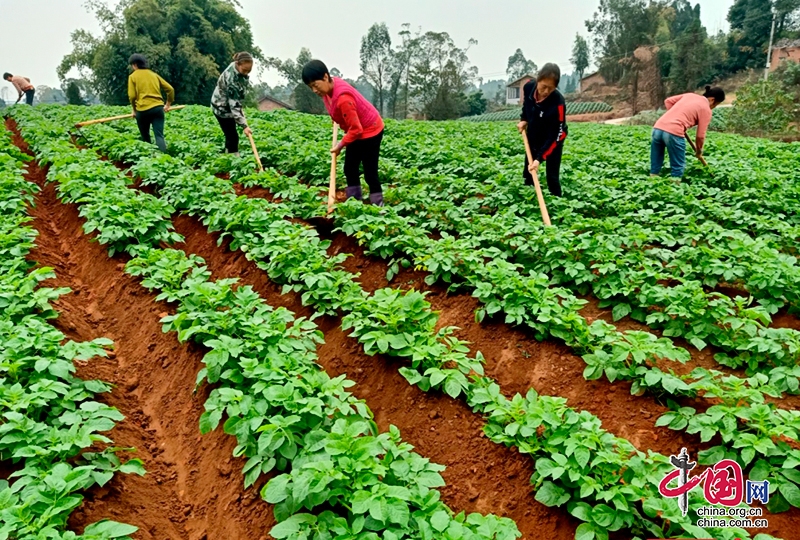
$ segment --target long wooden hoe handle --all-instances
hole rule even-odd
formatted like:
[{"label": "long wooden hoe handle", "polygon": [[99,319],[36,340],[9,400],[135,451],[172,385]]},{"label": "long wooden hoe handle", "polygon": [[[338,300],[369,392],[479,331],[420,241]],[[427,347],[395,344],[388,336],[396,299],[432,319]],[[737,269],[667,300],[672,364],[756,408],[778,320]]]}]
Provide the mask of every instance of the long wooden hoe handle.
[{"label": "long wooden hoe handle", "polygon": [[[695,145],[688,133],[684,135],[686,139],[695,155],[697,155],[697,150]],[[697,156],[700,162],[710,171],[708,164],[705,159],[701,156]]]},{"label": "long wooden hoe handle", "polygon": [[[91,125],[103,123],[131,118],[131,114],[126,114],[117,116],[102,118],[86,121],[75,124],[75,128],[79,128]],[[185,107],[185,105],[178,105],[180,106],[171,107],[169,111],[179,110]]]},{"label": "long wooden hoe handle", "polygon": [[[537,173],[533,173],[532,175],[539,205],[543,221],[546,226],[551,226],[549,214],[547,210]],[[534,162],[528,140],[525,133],[523,133],[522,138],[524,142],[526,154],[529,162],[530,163]]]},{"label": "long wooden hoe handle", "polygon": [[247,134],[248,138],[250,142],[253,153],[256,161],[259,168],[259,172],[263,172],[264,170],[263,166],[254,141],[252,134]]},{"label": "long wooden hoe handle", "polygon": [[[335,154],[331,154],[331,159],[330,180],[328,196],[328,208],[327,213],[329,214],[333,212],[336,193],[336,176],[337,172],[336,167],[337,158]],[[333,124],[332,148],[337,144],[338,138],[338,125],[335,121]]]}]

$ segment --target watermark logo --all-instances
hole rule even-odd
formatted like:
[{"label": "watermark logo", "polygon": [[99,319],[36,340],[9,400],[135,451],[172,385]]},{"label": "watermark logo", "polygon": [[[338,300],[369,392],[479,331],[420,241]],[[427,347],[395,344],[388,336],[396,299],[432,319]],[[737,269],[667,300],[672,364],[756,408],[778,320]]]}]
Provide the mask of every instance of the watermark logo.
[{"label": "watermark logo", "polygon": [[[688,511],[688,495],[691,490],[702,484],[704,497],[710,506],[705,506],[698,509],[698,527],[753,527],[762,528],[768,526],[766,519],[754,520],[744,519],[750,517],[760,517],[763,509],[759,507],[749,508],[739,506],[744,502],[749,505],[757,501],[767,505],[769,498],[769,480],[757,481],[745,480],[741,466],[734,460],[724,459],[709,467],[699,474],[690,477],[689,474],[698,464],[692,461],[684,447],[679,455],[670,457],[670,462],[676,469],[666,475],[659,484],[659,493],[665,497],[678,499],[678,506],[685,517]],[[711,518],[723,516],[737,518],[725,520]]]}]

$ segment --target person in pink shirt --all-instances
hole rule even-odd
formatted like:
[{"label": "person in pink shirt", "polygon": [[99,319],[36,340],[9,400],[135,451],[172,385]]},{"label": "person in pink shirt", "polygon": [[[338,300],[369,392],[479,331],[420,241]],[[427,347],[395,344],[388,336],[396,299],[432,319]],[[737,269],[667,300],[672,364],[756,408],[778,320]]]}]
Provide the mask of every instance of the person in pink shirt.
[{"label": "person in pink shirt", "polygon": [[341,78],[331,76],[325,64],[318,60],[312,60],[305,65],[302,72],[302,80],[315,93],[322,98],[325,106],[332,119],[347,133],[330,152],[337,156],[346,147],[344,171],[347,182],[346,197],[362,200],[362,191],[359,169],[363,166],[365,180],[370,190],[369,200],[372,205],[383,206],[382,189],[378,175],[380,148],[384,130],[384,123],[377,109],[353,87]]},{"label": "person in pink shirt", "polygon": [[11,82],[17,91],[18,95],[17,103],[22,99],[23,95],[26,96],[26,103],[33,106],[33,102],[35,93],[35,87],[31,84],[30,79],[6,72],[3,76],[4,80]]},{"label": "person in pink shirt", "polygon": [[721,88],[706,86],[706,90],[702,96],[692,93],[687,93],[667,98],[665,104],[667,111],[656,123],[652,132],[650,157],[651,165],[651,176],[658,176],[663,166],[665,149],[669,155],[671,177],[682,178],[685,169],[686,157],[686,143],[687,131],[697,125],[696,148],[698,157],[702,156],[706,133],[712,118],[712,110],[725,100],[725,93]]}]

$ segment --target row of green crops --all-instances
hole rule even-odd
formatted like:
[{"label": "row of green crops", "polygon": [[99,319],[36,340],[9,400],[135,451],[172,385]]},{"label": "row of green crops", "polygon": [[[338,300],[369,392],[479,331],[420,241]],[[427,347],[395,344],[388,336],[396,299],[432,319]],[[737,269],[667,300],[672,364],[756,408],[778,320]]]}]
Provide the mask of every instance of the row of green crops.
[{"label": "row of green crops", "polygon": [[[566,110],[568,115],[575,115],[601,113],[611,112],[613,107],[603,102],[567,102]],[[483,122],[520,120],[520,108],[515,108],[506,110],[461,118],[461,120],[471,122]]]},{"label": "row of green crops", "polygon": [[[785,493],[785,500],[778,496],[772,510],[776,511],[787,508],[787,501],[798,505],[797,477],[793,471],[800,455],[791,445],[797,444],[798,418],[797,411],[785,411],[765,402],[765,396],[780,397],[780,389],[797,391],[797,367],[772,369],[770,378],[760,375],[745,380],[699,369],[681,380],[654,369],[648,370],[638,364],[626,365],[622,358],[640,356],[646,366],[647,355],[625,347],[615,347],[608,353],[586,355],[589,375],[599,377],[605,370],[609,378],[633,378],[641,388],[661,383],[667,391],[678,395],[701,396],[724,402],[699,414],[692,408],[675,406],[675,411],[660,418],[659,424],[699,434],[705,442],[719,433],[724,444],[713,447],[702,456],[704,462],[713,463],[723,456],[736,457],[743,465],[754,464],[751,474],[754,479],[769,474],[779,493]],[[446,272],[465,275],[491,275],[497,281],[477,280],[475,295],[509,314],[531,312],[533,322],[541,304],[550,308],[542,315],[559,320],[552,310],[559,302],[551,300],[537,304],[536,288],[508,279],[498,279],[496,261],[485,267],[484,260],[493,254],[476,252],[474,245],[431,240],[417,224],[397,219],[391,210],[381,214],[365,211],[358,205],[342,206],[344,229],[362,239],[376,253],[385,255],[403,251],[414,254],[417,266],[427,269],[441,263],[444,256],[452,260],[444,266]],[[267,177],[260,180],[262,184],[282,196],[295,197],[302,204],[312,199],[314,190],[286,189],[284,179]],[[301,214],[312,215],[321,208],[318,199]],[[556,335],[570,342],[576,338],[568,331]],[[434,277],[443,278],[435,266],[431,272]],[[542,325],[530,324],[536,331],[542,331]],[[192,125],[197,125],[199,119],[191,118]]]},{"label": "row of green crops", "polygon": [[81,343],[69,340],[48,322],[58,316],[51,303],[70,289],[41,287],[40,282],[55,277],[51,268],[36,268],[26,259],[35,245],[36,231],[29,225],[28,206],[33,204],[38,187],[23,178],[24,163],[30,159],[12,144],[10,132],[3,130],[0,134],[0,460],[13,471],[7,479],[0,479],[0,539],[25,540],[39,539],[94,540],[129,537],[138,528],[110,521],[103,521],[87,526],[82,536],[67,530],[67,519],[83,500],[81,493],[95,485],[103,486],[118,472],[144,474],[141,461],[133,459],[121,464],[118,454],[122,449],[111,446],[112,441],[101,433],[110,431],[123,416],[114,408],[95,401],[96,394],[110,391],[110,386],[98,380],[83,380],[75,376],[74,360],[85,360],[106,355],[105,348],[112,345],[112,341],[103,338]]},{"label": "row of green crops", "polygon": [[[203,260],[176,250],[158,248],[159,243],[179,241],[169,222],[172,207],[164,201],[128,187],[132,181],[110,163],[98,160],[96,154],[72,146],[66,129],[31,110],[15,110],[21,129],[40,159],[50,164],[48,179],[59,183],[58,192],[64,201],[79,203],[87,232],[98,232],[97,238],[112,250],[125,251],[134,257],[125,270],[143,278],[144,287],[161,291],[159,299],[177,304],[176,314],[163,318],[164,331],[176,331],[180,341],[191,340],[205,347],[204,368],[198,375],[198,383],[214,384],[199,425],[203,433],[216,428],[225,417],[224,430],[238,439],[235,456],[248,458],[244,466],[246,486],[255,483],[264,473],[279,472],[261,490],[262,497],[274,505],[279,524],[269,532],[275,538],[333,538],[366,540],[411,538],[438,539],[512,539],[520,536],[515,524],[506,518],[452,512],[441,500],[436,488],[444,484],[439,473],[443,468],[414,453],[395,428],[379,435],[369,408],[345,390],[354,384],[343,376],[331,379],[316,363],[315,348],[323,339],[313,322],[295,318],[286,308],[270,308],[250,287],[237,286],[236,280],[211,281]],[[125,213],[118,211],[123,200]]]},{"label": "row of green crops", "polygon": [[[169,187],[170,179],[183,174],[177,169],[162,168],[159,172],[157,163],[153,163],[147,164],[147,161],[142,162],[141,155],[153,151],[144,145],[141,149],[136,148],[136,143],[133,142],[131,137],[124,138],[114,137],[106,130],[98,129],[96,135],[89,135],[90,139],[105,151],[115,150],[120,153],[110,156],[115,159],[126,159],[134,161],[139,161],[140,164],[134,169],[141,175],[143,170],[145,179],[152,179],[158,183],[159,179],[166,182],[162,187],[162,194],[166,191],[173,192],[176,188]],[[375,314],[376,318],[385,318],[380,321],[384,326],[383,330],[385,338],[387,352],[393,351],[396,347],[399,356],[408,355],[402,351],[408,344],[405,340],[405,332],[395,346],[391,343],[393,338],[399,333],[387,333],[385,326],[386,318],[401,312],[405,317],[399,317],[399,320],[408,320],[413,321],[416,313],[413,304],[415,300],[407,300],[405,306],[401,303],[397,301],[396,305],[386,304],[387,299],[390,302],[398,299],[398,297],[392,297],[390,293],[386,293],[389,295],[385,298],[379,298],[378,295],[373,299],[374,305],[371,305],[369,310],[365,311],[365,316],[360,318],[367,320],[359,320],[359,317],[353,317],[354,326],[362,327],[367,329],[367,333],[373,332],[381,327],[379,326],[371,326],[372,323],[368,320],[369,314]],[[562,486],[554,483],[553,487],[563,490],[562,492],[557,491],[549,487],[549,484],[543,484],[543,489],[540,490],[539,494],[543,493],[542,498],[550,503],[562,504],[570,499],[568,494],[569,490],[564,490]],[[503,435],[499,437],[495,433],[496,441],[501,442],[512,443],[527,449],[532,447],[531,442],[512,435],[511,438],[505,433],[507,426],[503,426]],[[203,193],[202,183],[196,179],[192,186],[185,185],[181,188],[183,193]],[[309,193],[307,189],[305,191],[297,186],[291,187],[285,184],[285,188],[289,192],[299,195],[303,198],[309,198]],[[582,528],[581,532],[584,533],[592,530],[591,527],[596,526],[597,522],[592,522],[595,524],[587,523],[587,526]],[[215,180],[206,173],[206,181],[210,186]],[[652,504],[663,504],[661,500],[656,501],[657,497],[650,497]],[[169,158],[162,156],[152,161],[168,161]],[[603,492],[601,496],[605,497],[614,492],[610,490],[607,492]],[[542,461],[542,469],[547,470],[547,461]],[[558,471],[554,480],[560,480],[562,475]],[[553,493],[561,493],[554,499],[549,496]],[[578,483],[572,486],[569,486],[579,491]],[[560,501],[565,491],[567,499]],[[654,489],[652,484],[643,489]],[[511,428],[510,431],[517,435],[516,429]],[[580,509],[576,514],[585,515]],[[570,456],[572,452],[565,452],[565,456]],[[621,461],[617,460],[616,465],[621,466]],[[583,484],[587,482],[587,478],[583,478]],[[128,141],[128,145],[123,144],[126,139]],[[598,516],[602,515],[602,511],[598,511]],[[357,328],[355,333],[359,334],[359,328]],[[578,496],[572,501],[580,500]],[[221,194],[217,192],[217,200]],[[527,437],[526,433],[522,433],[523,437]],[[413,335],[413,332],[407,332],[408,334]],[[609,495],[612,500],[614,495]],[[191,135],[197,135],[196,131]],[[234,232],[234,240],[237,236]],[[375,340],[376,345],[379,340]],[[597,483],[596,478],[593,482]],[[423,325],[428,324],[425,321]],[[541,459],[550,459],[544,457]],[[139,154],[139,156],[132,155]]]}]

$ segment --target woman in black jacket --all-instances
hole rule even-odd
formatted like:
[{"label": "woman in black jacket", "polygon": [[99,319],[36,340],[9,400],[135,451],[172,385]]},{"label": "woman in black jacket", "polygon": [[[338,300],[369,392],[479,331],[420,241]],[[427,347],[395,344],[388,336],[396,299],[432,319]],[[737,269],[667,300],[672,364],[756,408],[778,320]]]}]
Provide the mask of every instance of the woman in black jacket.
[{"label": "woman in black jacket", "polygon": [[561,196],[562,192],[559,177],[563,145],[568,133],[566,121],[566,109],[564,97],[557,89],[560,79],[560,69],[556,64],[547,63],[540,70],[535,81],[528,81],[522,90],[524,95],[521,119],[517,127],[521,133],[526,132],[534,162],[529,163],[526,155],[523,175],[526,184],[533,185],[532,173],[538,173],[540,163],[545,161],[547,182],[550,193],[555,196]]}]

